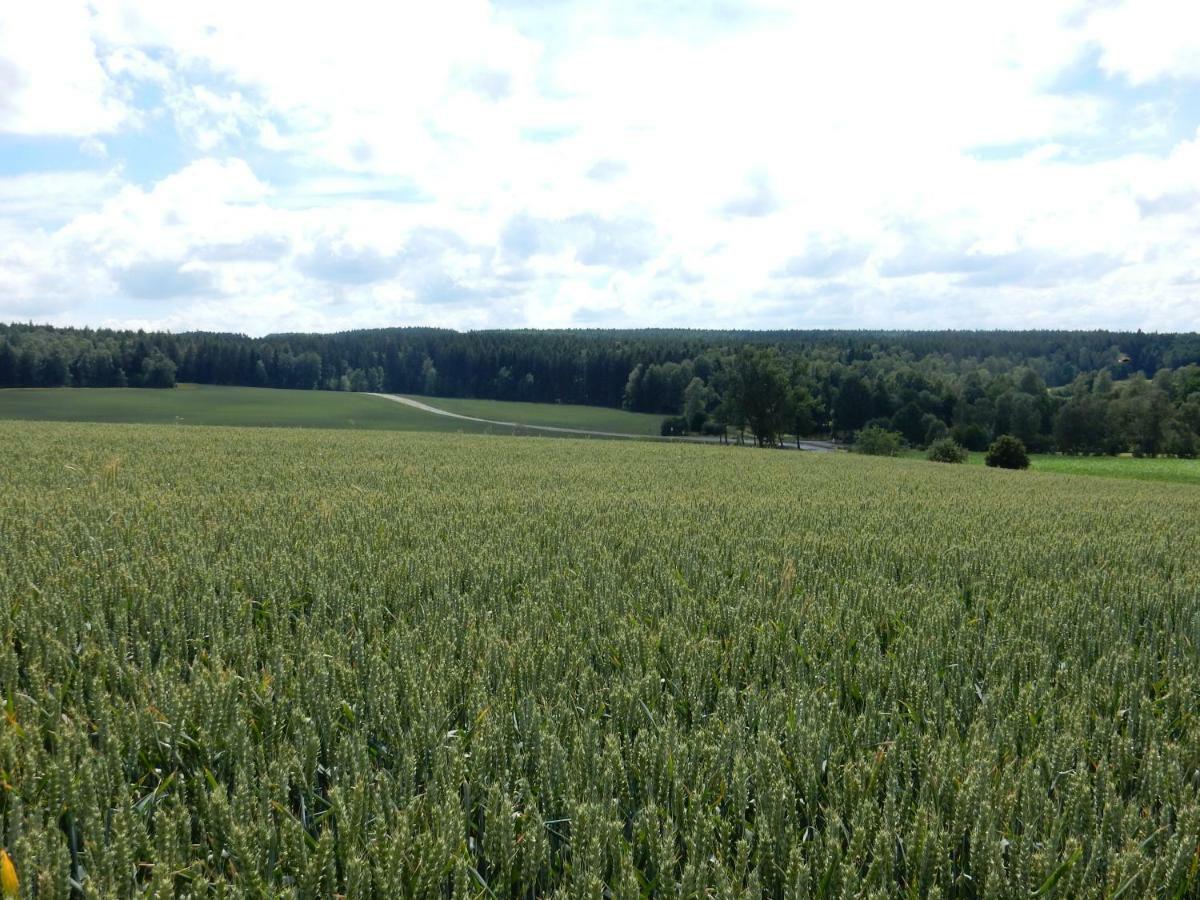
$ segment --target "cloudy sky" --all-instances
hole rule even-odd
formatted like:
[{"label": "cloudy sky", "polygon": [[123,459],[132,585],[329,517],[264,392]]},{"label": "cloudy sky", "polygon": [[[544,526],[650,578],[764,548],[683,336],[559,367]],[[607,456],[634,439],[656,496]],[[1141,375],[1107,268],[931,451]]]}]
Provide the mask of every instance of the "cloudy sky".
[{"label": "cloudy sky", "polygon": [[0,1],[0,320],[262,333],[415,324],[457,327],[1092,327],[1194,330],[1200,327],[1200,4],[1194,0],[1115,2],[743,2],[735,0],[594,3],[541,0],[305,3]]}]

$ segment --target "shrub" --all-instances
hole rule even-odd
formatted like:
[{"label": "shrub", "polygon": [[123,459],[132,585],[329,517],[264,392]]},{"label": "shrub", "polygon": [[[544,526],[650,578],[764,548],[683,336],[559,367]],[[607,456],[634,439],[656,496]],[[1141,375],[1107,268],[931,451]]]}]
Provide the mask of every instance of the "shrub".
[{"label": "shrub", "polygon": [[1001,435],[989,447],[985,461],[987,466],[1011,469],[1025,469],[1029,467],[1029,459],[1024,443],[1019,439],[1010,435]]},{"label": "shrub", "polygon": [[854,452],[870,455],[885,456],[897,456],[901,448],[902,439],[900,434],[896,432],[877,427],[866,427],[859,432],[854,447]]},{"label": "shrub", "polygon": [[950,438],[943,438],[932,443],[927,453],[927,457],[930,461],[948,463],[965,463],[969,455],[966,450]]}]

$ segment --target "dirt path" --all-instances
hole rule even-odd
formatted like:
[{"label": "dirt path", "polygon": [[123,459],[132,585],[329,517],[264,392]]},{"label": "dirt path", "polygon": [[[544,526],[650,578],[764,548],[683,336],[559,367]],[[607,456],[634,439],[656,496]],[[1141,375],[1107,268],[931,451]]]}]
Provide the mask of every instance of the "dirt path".
[{"label": "dirt path", "polygon": [[[368,395],[379,397],[433,414],[460,420],[509,428],[563,434],[612,438],[677,442],[706,443],[719,443],[720,438],[705,436],[663,436],[581,429],[566,427],[530,424],[482,418],[451,412],[402,395],[372,392]],[[800,441],[799,449],[815,451],[830,451],[837,448],[832,443],[821,441]]]}]

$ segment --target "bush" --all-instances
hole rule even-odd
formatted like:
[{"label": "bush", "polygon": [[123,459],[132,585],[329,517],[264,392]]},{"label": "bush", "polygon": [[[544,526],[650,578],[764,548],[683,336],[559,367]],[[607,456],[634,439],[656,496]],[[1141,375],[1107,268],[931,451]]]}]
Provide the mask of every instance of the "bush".
[{"label": "bush", "polygon": [[1029,459],[1024,443],[1019,439],[1010,435],[1001,435],[989,447],[985,461],[987,466],[1011,469],[1025,469],[1029,467]]},{"label": "bush", "polygon": [[660,434],[663,436],[681,436],[687,433],[687,419],[681,416],[665,418],[660,426]]},{"label": "bush", "polygon": [[897,456],[901,448],[902,440],[900,433],[877,427],[866,427],[859,432],[854,447],[854,452],[870,455],[885,456]]},{"label": "bush", "polygon": [[945,438],[934,441],[927,452],[927,459],[934,462],[953,463],[965,463],[968,457],[968,452],[962,447],[950,438]]}]

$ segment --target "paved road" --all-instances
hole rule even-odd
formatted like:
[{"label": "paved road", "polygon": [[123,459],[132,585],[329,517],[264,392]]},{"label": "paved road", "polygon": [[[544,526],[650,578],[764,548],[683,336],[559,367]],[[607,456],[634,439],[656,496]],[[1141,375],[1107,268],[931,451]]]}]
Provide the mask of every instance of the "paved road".
[{"label": "paved road", "polygon": [[[370,392],[370,396],[375,396],[412,407],[430,413],[460,420],[503,427],[554,433],[613,438],[701,443],[718,443],[720,439],[716,437],[702,436],[691,436],[673,437],[582,429],[543,425],[537,425],[499,420],[495,420],[454,413],[402,395]],[[798,449],[823,452],[838,449],[832,442],[817,441],[800,441]]]}]

